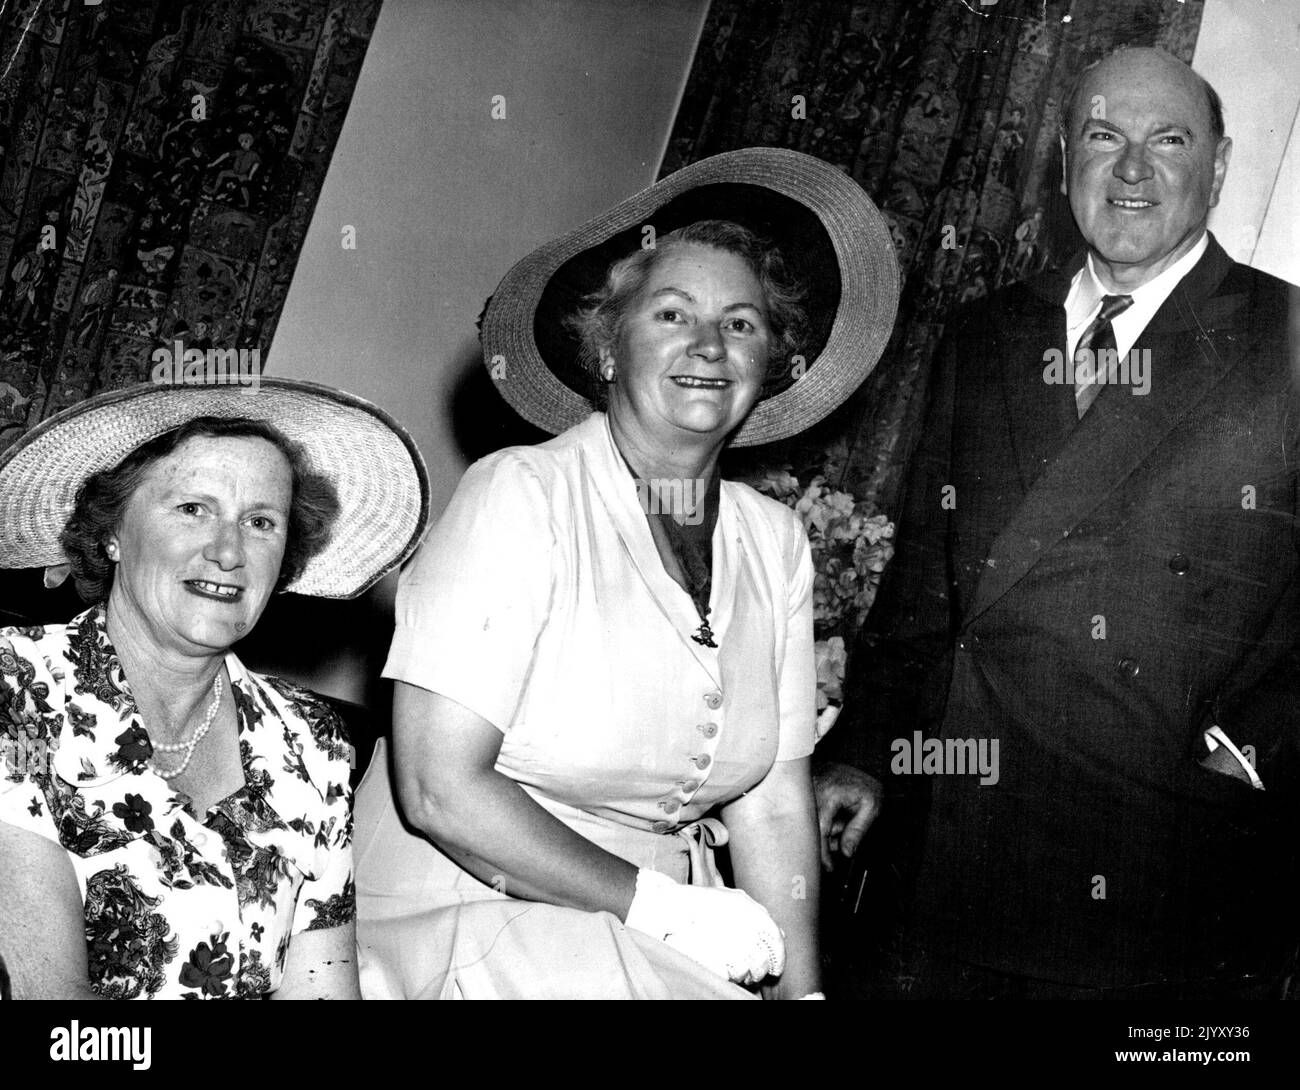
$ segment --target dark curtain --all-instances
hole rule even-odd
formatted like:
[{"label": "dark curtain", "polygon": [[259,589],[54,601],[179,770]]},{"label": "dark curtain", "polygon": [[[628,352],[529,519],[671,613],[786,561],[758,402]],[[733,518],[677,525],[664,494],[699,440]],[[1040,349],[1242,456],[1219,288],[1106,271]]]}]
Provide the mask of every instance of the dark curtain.
[{"label": "dark curtain", "polygon": [[0,449],[42,418],[98,392],[147,380],[152,350],[180,338],[186,347],[267,351],[379,9],[379,0],[103,0],[0,0]]},{"label": "dark curtain", "polygon": [[915,443],[929,364],[948,313],[957,305],[1066,259],[1081,243],[1060,190],[1058,119],[1072,80],[1086,63],[1120,44],[1157,45],[1190,62],[1203,0],[1004,0],[983,4],[976,0],[714,0],[670,141],[662,174],[718,152],[746,146],[782,146],[817,156],[847,172],[870,194],[889,219],[905,283],[894,340],[874,373],[850,402],[816,429],[786,444],[737,455],[732,469],[745,474],[789,462],[800,478],[829,462],[842,487],[891,516],[906,461]]}]

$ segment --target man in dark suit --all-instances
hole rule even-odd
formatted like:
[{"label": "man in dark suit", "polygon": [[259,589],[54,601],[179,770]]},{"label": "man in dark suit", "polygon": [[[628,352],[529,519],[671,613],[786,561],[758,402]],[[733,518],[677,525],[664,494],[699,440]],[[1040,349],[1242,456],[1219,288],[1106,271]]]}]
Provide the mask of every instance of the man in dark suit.
[{"label": "man in dark suit", "polygon": [[[953,317],[936,361],[930,405],[899,518],[898,553],[850,666],[845,710],[823,753],[878,777],[906,832],[893,846],[905,880],[905,921],[885,993],[916,997],[1205,997],[1274,995],[1284,986],[1300,923],[1294,895],[1300,699],[1300,555],[1297,551],[1297,444],[1300,422],[1287,343],[1288,285],[1230,260],[1205,229],[1231,156],[1217,94],[1186,65],[1155,49],[1123,49],[1083,72],[1066,113],[1064,190],[1089,249],[1067,269],[1006,288]],[[855,842],[874,805],[844,768],[827,767],[820,782],[822,811],[859,809],[846,838]]]}]

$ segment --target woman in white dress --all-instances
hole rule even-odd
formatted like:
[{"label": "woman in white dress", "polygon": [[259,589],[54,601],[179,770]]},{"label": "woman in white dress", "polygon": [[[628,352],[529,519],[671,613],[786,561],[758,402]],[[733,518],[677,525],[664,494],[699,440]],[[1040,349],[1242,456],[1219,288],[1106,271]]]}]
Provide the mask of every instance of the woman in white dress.
[{"label": "woman in white dress", "polygon": [[[808,760],[814,745],[813,570],[803,525],[789,509],[717,474],[725,445],[771,441],[808,427],[856,388],[884,348],[897,300],[897,271],[883,218],[852,180],[806,155],[749,148],[690,166],[517,265],[497,291],[484,326],[485,355],[506,397],[526,417],[561,434],[541,446],[509,448],[472,465],[439,523],[401,579],[396,635],[384,675],[396,680],[392,762],[382,748],[358,792],[356,846],[362,991],[368,997],[801,998],[820,994],[817,936],[818,836]],[[532,337],[533,323],[552,329],[568,259],[597,263],[602,274],[574,320],[600,412],[555,377]],[[822,280],[808,294],[808,317],[779,252],[753,228],[794,251],[796,268]],[[727,843],[735,888],[724,886],[712,853]],[[651,216],[658,240],[649,250],[630,244]]]}]

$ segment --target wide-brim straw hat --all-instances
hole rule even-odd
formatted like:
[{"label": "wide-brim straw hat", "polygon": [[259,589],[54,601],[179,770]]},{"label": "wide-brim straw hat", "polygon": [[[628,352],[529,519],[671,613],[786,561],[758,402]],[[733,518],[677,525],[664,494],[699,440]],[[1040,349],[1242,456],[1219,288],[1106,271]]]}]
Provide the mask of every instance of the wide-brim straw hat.
[{"label": "wide-brim straw hat", "polygon": [[341,504],[326,545],[285,589],[300,594],[330,598],[355,598],[412,554],[419,542],[429,517],[429,483],[424,460],[407,432],[386,412],[362,398],[324,385],[279,377],[261,377],[255,386],[207,384],[147,384],[101,394],[74,405],[45,420],[0,454],[0,568],[33,568],[67,563],[58,539],[73,509],[77,491],[90,475],[115,466],[137,447],[200,416],[245,417],[268,422],[305,449],[312,470],[331,480]]},{"label": "wide-brim straw hat", "polygon": [[737,447],[767,443],[799,433],[826,416],[858,388],[876,364],[890,339],[899,297],[899,270],[887,220],[858,184],[841,171],[807,154],[779,148],[749,148],[720,154],[686,166],[568,234],[535,250],[510,270],[492,296],[481,327],[484,361],[503,396],[522,417],[540,428],[557,433],[578,423],[593,411],[592,379],[578,362],[579,341],[564,323],[588,295],[602,286],[609,264],[637,250],[651,226],[657,237],[703,218],[736,221],[775,243],[789,267],[808,289],[809,339],[798,351],[807,368],[775,387],[768,387],[731,441]]}]

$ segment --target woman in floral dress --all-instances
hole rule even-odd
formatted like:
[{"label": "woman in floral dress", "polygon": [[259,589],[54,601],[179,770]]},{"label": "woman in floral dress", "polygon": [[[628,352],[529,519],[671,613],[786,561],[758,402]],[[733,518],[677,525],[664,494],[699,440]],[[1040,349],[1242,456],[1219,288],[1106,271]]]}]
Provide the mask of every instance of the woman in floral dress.
[{"label": "woman in floral dress", "polygon": [[78,998],[357,997],[348,746],[337,714],[308,690],[248,671],[229,648],[253,628],[274,590],[348,598],[369,586],[415,548],[428,510],[424,468],[405,434],[385,414],[357,398],[310,384],[264,378],[256,394],[230,386],[141,387],[96,397],[48,420],[0,456],[0,566],[69,565],[89,609],[66,624],[0,630],[0,938],[16,997]]}]

